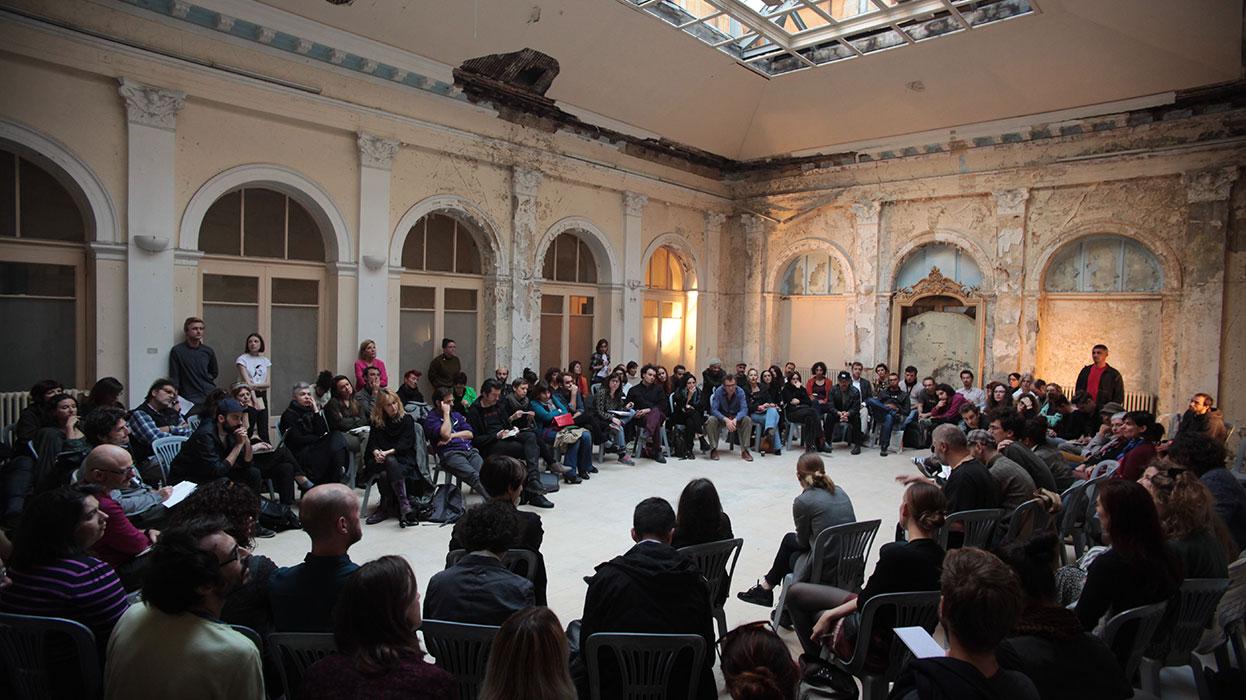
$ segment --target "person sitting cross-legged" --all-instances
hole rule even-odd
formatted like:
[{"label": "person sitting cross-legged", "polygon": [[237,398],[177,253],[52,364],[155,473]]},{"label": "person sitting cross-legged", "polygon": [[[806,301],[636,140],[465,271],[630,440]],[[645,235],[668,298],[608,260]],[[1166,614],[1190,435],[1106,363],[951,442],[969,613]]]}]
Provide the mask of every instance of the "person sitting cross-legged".
[{"label": "person sitting cross-legged", "polygon": [[[675,512],[665,499],[651,497],[640,502],[634,510],[631,537],[637,544],[624,554],[597,566],[589,581],[580,629],[580,652],[573,661],[572,670],[582,697],[587,697],[587,675],[585,667],[584,645],[595,632],[611,632],[663,634],[697,634],[706,641],[701,669],[694,669],[682,655],[674,662],[667,697],[686,697],[688,684],[694,673],[699,676],[696,699],[713,700],[718,696],[713,674],[715,638],[708,585],[695,563],[670,545],[676,522]],[[620,670],[609,654],[603,654],[599,661],[603,699],[623,698]]]},{"label": "person sitting cross-legged", "polygon": [[696,375],[692,373],[685,373],[678,381],[670,397],[671,414],[668,421],[673,437],[672,453],[680,459],[692,459],[695,455],[696,437],[705,433],[706,418],[702,393],[698,387]]},{"label": "person sitting cross-legged", "polygon": [[383,478],[377,482],[382,501],[367,519],[367,524],[375,524],[391,516],[397,517],[406,525],[412,516],[411,497],[420,495],[419,493],[409,494],[409,488],[431,490],[431,486],[424,478],[419,466],[420,450],[424,449],[422,442],[417,445],[416,424],[413,416],[406,414],[401,401],[395,392],[381,388],[371,415],[372,427],[369,435],[367,459],[362,473],[366,477],[383,474]]},{"label": "person sitting cross-legged", "polygon": [[351,561],[347,550],[363,537],[359,519],[359,501],[352,488],[339,484],[322,484],[311,489],[300,502],[300,519],[304,530],[311,539],[311,550],[302,563],[291,567],[284,567],[271,574],[269,585],[269,596],[275,629],[280,632],[327,632],[332,630],[331,612],[348,576],[358,569],[358,565]]},{"label": "person sitting cross-legged", "polygon": [[471,426],[464,416],[453,410],[453,395],[450,389],[438,388],[433,391],[433,401],[431,409],[422,422],[426,438],[438,456],[440,467],[466,482],[472,489],[486,498],[490,497],[487,487],[483,486],[480,476],[484,459],[472,443],[473,434]]},{"label": "person sitting cross-legged", "polygon": [[775,381],[773,371],[768,368],[759,374],[756,368],[750,368],[747,372],[748,385],[744,388],[748,397],[750,418],[762,433],[759,450],[764,456],[768,444],[775,455],[780,455],[782,450],[782,437],[779,433],[780,413],[779,385]]},{"label": "person sitting cross-legged", "polygon": [[387,555],[366,563],[346,578],[333,613],[333,634],[337,651],[311,665],[303,676],[301,689],[292,689],[297,700],[351,700],[357,698],[402,698],[412,700],[450,700],[457,697],[457,684],[452,674],[426,661],[416,631],[422,623],[417,579],[409,563],[401,556]]},{"label": "person sitting cross-legged", "polygon": [[227,597],[246,582],[249,552],[225,532],[228,526],[223,517],[199,518],[165,531],[152,551],[149,573],[144,580],[142,602],[131,607],[119,620],[110,639],[104,671],[104,700],[175,697],[191,700],[232,700],[236,698],[263,698],[265,693],[260,651],[249,638],[218,620]]},{"label": "person sitting cross-legged", "polygon": [[454,526],[453,537],[469,552],[454,565],[431,576],[424,601],[424,618],[429,619],[485,625],[501,625],[513,612],[535,605],[534,585],[528,579],[512,572],[503,565],[501,558],[518,541],[523,525],[512,503],[490,501],[468,509]]},{"label": "person sitting cross-legged", "polygon": [[[663,386],[657,379],[657,368],[653,365],[646,365],[640,370],[641,382],[628,391],[627,399],[636,408],[635,421],[648,433],[650,444],[644,448],[657,463],[665,463],[661,442],[662,427],[668,407],[667,395]],[[637,441],[641,440],[638,434]]]},{"label": "person sitting cross-legged", "polygon": [[596,418],[610,439],[609,446],[617,455],[620,463],[630,465],[634,463],[626,450],[625,424],[630,421],[634,412],[626,402],[622,391],[623,375],[613,372],[595,386],[590,403],[590,411]]},{"label": "person sitting cross-legged", "polygon": [[949,641],[948,655],[913,660],[898,678],[889,697],[899,700],[933,700],[937,698],[957,698],[963,700],[1039,700],[1039,694],[1033,682],[1022,673],[1003,669],[996,659],[996,649],[1014,627],[1023,612],[1023,598],[1016,574],[993,554],[977,548],[965,548],[949,553],[944,561],[940,584],[939,619]]},{"label": "person sitting cross-legged", "polygon": [[[568,421],[574,414],[557,394],[547,385],[542,382],[533,387],[533,399],[530,404],[535,416],[541,440],[555,449],[560,447],[564,450],[562,478],[566,484],[576,484],[591,478],[591,472],[595,469],[592,464],[592,436],[588,430]],[[559,425],[559,421],[567,421],[565,425]]]},{"label": "person sitting cross-legged", "polygon": [[741,448],[741,458],[746,461],[752,461],[752,457],[748,449],[751,443],[752,423],[749,412],[748,399],[743,389],[738,386],[735,376],[729,374],[724,377],[721,387],[715,388],[710,400],[710,414],[705,424],[705,433],[711,448],[709,456],[711,460],[719,460],[718,441],[724,426],[728,433],[735,433]]}]

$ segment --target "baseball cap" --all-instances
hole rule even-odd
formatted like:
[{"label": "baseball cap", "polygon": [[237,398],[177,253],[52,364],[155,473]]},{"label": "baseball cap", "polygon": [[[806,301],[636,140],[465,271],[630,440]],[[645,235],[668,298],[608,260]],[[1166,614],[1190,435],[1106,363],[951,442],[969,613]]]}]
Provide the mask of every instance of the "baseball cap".
[{"label": "baseball cap", "polygon": [[850,380],[851,376],[849,372],[845,371],[840,371],[837,376],[837,380]]},{"label": "baseball cap", "polygon": [[244,409],[239,402],[231,398],[227,398],[220,401],[217,406],[217,415],[220,416],[226,415],[232,413],[240,413],[244,412]]},{"label": "baseball cap", "polygon": [[1117,402],[1108,402],[1099,410],[1100,414],[1104,414],[1113,415],[1113,414],[1126,411],[1123,405]]}]

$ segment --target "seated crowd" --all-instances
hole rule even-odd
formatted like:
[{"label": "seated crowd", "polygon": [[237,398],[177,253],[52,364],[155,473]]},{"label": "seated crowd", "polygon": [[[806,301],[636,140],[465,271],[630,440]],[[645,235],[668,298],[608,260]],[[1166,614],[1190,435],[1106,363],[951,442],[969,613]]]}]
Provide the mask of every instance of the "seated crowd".
[{"label": "seated crowd", "polygon": [[[877,595],[938,592],[938,619],[950,647],[945,657],[913,660],[897,681],[891,697],[1128,698],[1124,643],[1109,647],[1100,637],[1105,619],[1136,606],[1172,600],[1186,578],[1224,578],[1246,544],[1246,490],[1226,468],[1225,427],[1208,394],[1195,395],[1170,441],[1149,411],[1124,411],[1121,374],[1106,364],[1107,348],[1097,345],[1072,397],[1026,373],[979,388],[968,369],[955,389],[907,366],[902,376],[879,364],[870,380],[858,361],[831,377],[825,362],[815,363],[806,382],[795,366],[725,370],[717,359],[698,375],[682,366],[610,365],[608,341],[598,341],[587,375],[581,363],[514,378],[502,367],[476,391],[468,385],[451,338],[425,373],[409,370],[394,392],[373,341],[364,341],[352,377],[322,373],[315,385],[296,383],[270,437],[271,366],[258,333],[247,337],[230,392],[216,388],[218,368],[201,320],[192,318],[170,360],[170,377],[152,381],[141,404],[128,411],[118,402],[124,387],[104,378],[81,401],[52,380],[34,385],[2,468],[3,522],[14,538],[1,537],[0,612],[70,618],[92,630],[103,665],[105,697],[276,697],[275,676],[237,624],[263,636],[276,632],[331,632],[337,652],[314,664],[288,698],[345,698],[383,692],[405,697],[456,698],[454,676],[427,661],[415,631],[427,620],[497,627],[481,697],[588,697],[589,664],[596,666],[605,698],[620,693],[622,669],[608,653],[588,660],[590,637],[603,631],[694,635],[705,642],[700,666],[680,655],[669,681],[670,694],[718,697],[712,665],[719,657],[726,687],[734,698],[792,698],[799,684],[842,688],[845,673],[835,664],[866,648],[866,668],[886,667],[894,616],[878,615],[869,639],[857,640],[862,612]],[[573,485],[598,474],[597,449],[631,466],[634,457],[719,460],[724,436],[744,460],[786,448],[797,431],[805,452],[797,459],[792,531],[781,539],[770,570],[739,599],[772,608],[777,587],[787,588],[776,621],[793,627],[803,653],[795,662],[772,627],[746,624],[718,639],[713,616],[726,599],[726,571],[704,571],[680,548],[730,540],[736,535],[711,480],[689,481],[675,509],[660,497],[636,505],[630,534],[635,545],[588,575],[583,616],[566,627],[549,608],[541,517],[516,506],[552,507],[541,467]],[[899,433],[902,446],[931,448],[917,475],[902,476],[895,541],[880,546],[878,564],[852,591],[835,587],[834,556],[811,578],[818,534],[858,522],[851,498],[830,476],[823,455],[841,438],[857,455],[875,430],[883,457]],[[381,503],[363,521],[413,523],[435,486],[430,460],[483,498],[454,523],[447,569],[427,576],[423,599],[411,565],[396,555],[357,564],[348,552],[363,536],[358,487],[376,483]],[[985,549],[963,546],[966,533],[944,523],[952,512],[1000,508],[1009,514],[1036,497],[1052,512],[1105,465],[1111,470],[1095,491],[1090,551],[1060,568],[1062,541],[1044,526],[1009,540],[1007,516]],[[256,537],[273,536],[266,525],[305,530],[311,543],[303,563],[285,568],[250,552]],[[82,680],[68,669],[52,675],[59,694],[75,695]],[[180,482],[198,485],[189,496],[166,508]],[[156,454],[169,437],[182,439],[174,457]],[[510,549],[530,552],[521,570],[507,559]],[[426,375],[434,389],[427,403],[417,383]]]}]

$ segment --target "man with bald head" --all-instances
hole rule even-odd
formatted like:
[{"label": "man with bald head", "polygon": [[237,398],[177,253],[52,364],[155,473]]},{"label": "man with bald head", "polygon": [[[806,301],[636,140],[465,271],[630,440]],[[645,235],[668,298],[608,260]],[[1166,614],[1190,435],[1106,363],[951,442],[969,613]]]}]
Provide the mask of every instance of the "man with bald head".
[{"label": "man with bald head", "polygon": [[311,551],[302,564],[279,569],[272,574],[269,583],[269,597],[275,629],[279,632],[333,632],[332,612],[340,591],[349,575],[359,568],[348,556],[348,549],[362,538],[362,530],[359,518],[360,503],[353,490],[344,485],[329,483],[315,486],[303,496],[300,508],[300,520],[312,543]]},{"label": "man with bald head", "polygon": [[[896,480],[906,485],[915,481],[927,481],[941,486],[947,499],[947,512],[999,508],[1001,504],[999,492],[987,466],[975,457],[969,446],[966,435],[955,425],[946,423],[936,426],[931,435],[931,450],[938,461],[951,467],[951,472],[945,481],[941,478],[932,479],[916,475],[897,475]],[[961,533],[951,532],[949,539],[949,549],[959,547],[963,537]]]},{"label": "man with bald head", "polygon": [[136,590],[141,584],[141,577],[145,562],[139,557],[152,546],[159,534],[155,529],[140,530],[127,518],[122,507],[113,497],[116,491],[127,486],[135,474],[134,459],[126,449],[112,444],[103,444],[95,447],[87,456],[82,467],[83,478],[86,483],[99,487],[100,492],[96,494],[100,511],[107,516],[104,534],[92,548],[94,554],[115,569],[127,591]]}]

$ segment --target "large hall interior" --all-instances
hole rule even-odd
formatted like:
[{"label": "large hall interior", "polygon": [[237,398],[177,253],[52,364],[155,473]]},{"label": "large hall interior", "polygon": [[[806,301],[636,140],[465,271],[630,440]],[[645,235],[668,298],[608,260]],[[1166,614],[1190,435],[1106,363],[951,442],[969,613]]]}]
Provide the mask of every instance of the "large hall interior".
[{"label": "large hall interior", "polygon": [[[646,698],[1218,698],[1246,693],[1246,394],[1236,373],[1246,366],[1246,14],[1236,0],[0,0],[0,329],[0,646],[0,697],[348,698],[616,698],[644,685],[621,654],[668,651]],[[24,656],[19,647],[52,632],[79,640],[76,653]]]}]

